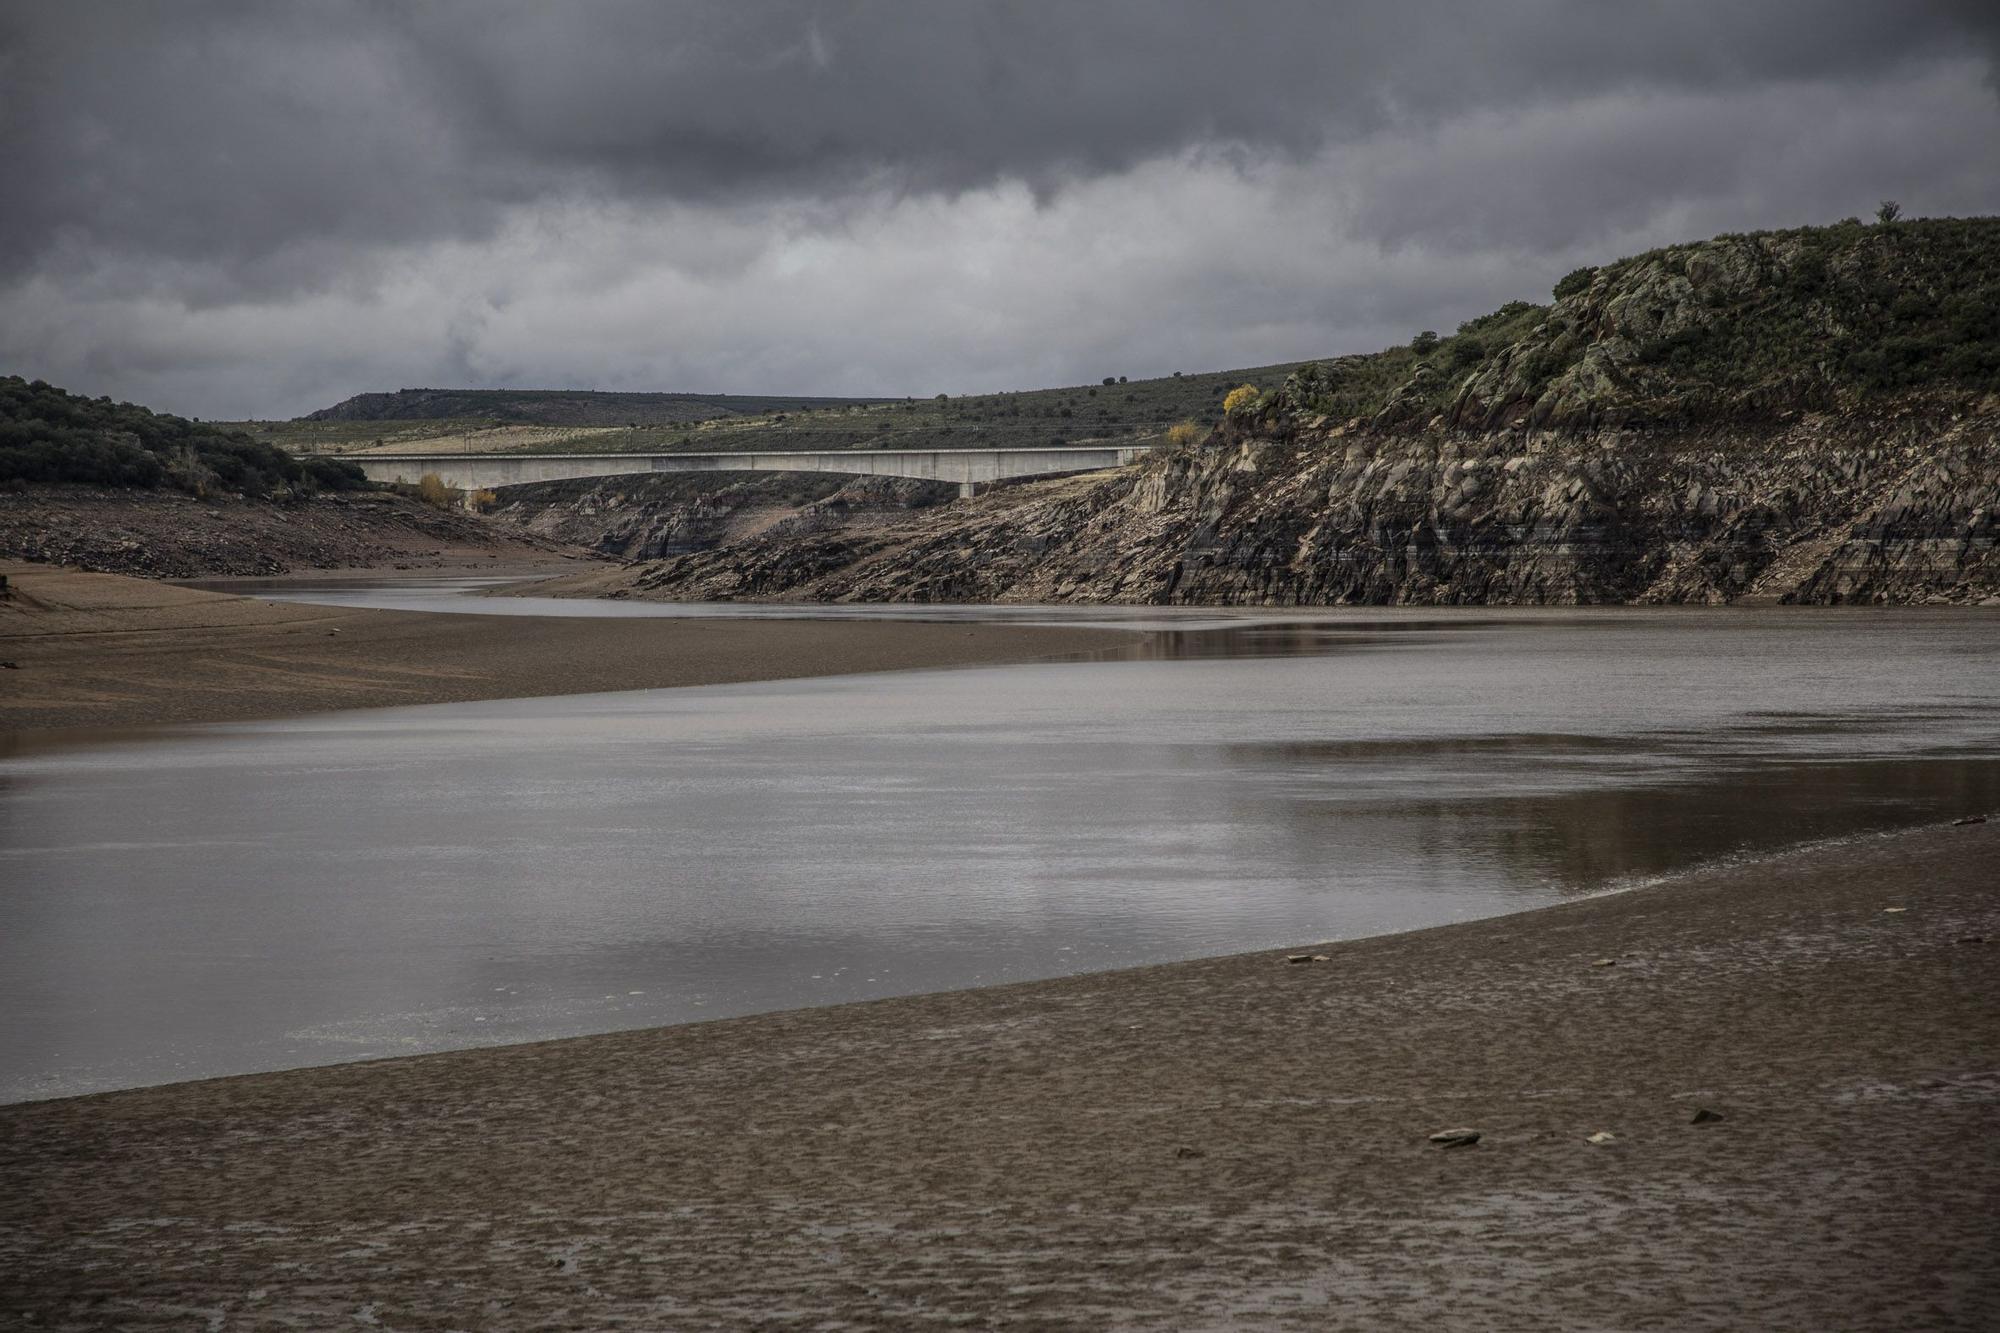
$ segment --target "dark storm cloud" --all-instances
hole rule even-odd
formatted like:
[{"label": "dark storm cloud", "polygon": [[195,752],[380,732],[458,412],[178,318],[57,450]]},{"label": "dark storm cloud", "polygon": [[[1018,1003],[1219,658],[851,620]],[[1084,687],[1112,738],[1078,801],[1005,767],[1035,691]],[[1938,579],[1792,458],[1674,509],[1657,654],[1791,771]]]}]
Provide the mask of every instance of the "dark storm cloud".
[{"label": "dark storm cloud", "polygon": [[1247,5],[1129,0],[1085,4],[591,3],[213,3],[22,4],[9,11],[3,167],[15,183],[0,239],[13,265],[110,246],[199,259],[225,256],[258,286],[286,278],[255,263],[274,249],[295,248],[301,278],[323,280],[327,257],[302,253],[316,236],[371,242],[482,233],[501,206],[585,191],[616,197],[695,199],[792,192],[832,198],[868,187],[957,190],[1017,176],[1044,190],[1202,142],[1297,154],[1394,125],[1415,130],[1481,109],[1568,103],[1604,92],[1735,89],[1748,84],[1874,74],[1991,39],[1994,5],[1796,0],[1723,1],[1330,4],[1283,0]]},{"label": "dark storm cloud", "polygon": [[931,3],[184,0],[0,3],[0,362],[35,373],[203,413],[301,410],[348,391],[429,380],[867,392],[1027,385],[1109,357],[1135,372],[1352,350],[1540,291],[1565,265],[1719,230],[1833,219],[1894,194],[1922,213],[2000,209],[1999,5],[1986,0],[1327,0]]}]

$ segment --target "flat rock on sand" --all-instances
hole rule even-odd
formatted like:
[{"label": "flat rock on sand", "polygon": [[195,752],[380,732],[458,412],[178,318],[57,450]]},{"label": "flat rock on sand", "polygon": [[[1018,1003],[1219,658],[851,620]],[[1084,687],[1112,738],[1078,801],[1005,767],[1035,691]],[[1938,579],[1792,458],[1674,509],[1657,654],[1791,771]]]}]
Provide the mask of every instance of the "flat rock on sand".
[{"label": "flat rock on sand", "polygon": [[[1978,1328],[2000,1327],[2000,952],[1954,942],[2000,929],[2000,836],[1972,827],[1856,841],[1519,916],[1325,947],[1334,964],[1300,968],[1263,954],[668,1029],[201,1083],[0,1109],[0,1321],[17,1327],[768,1328]],[[1478,1126],[1476,1149],[1442,1152],[1426,1138],[1440,1126]]]}]

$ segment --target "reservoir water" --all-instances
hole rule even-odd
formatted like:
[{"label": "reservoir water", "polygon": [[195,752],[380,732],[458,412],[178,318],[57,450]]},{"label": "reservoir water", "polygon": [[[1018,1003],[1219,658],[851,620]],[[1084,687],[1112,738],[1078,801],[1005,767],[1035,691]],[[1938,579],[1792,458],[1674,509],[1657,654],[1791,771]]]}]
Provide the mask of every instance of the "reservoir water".
[{"label": "reservoir water", "polygon": [[[1242,613],[906,607],[841,613],[1058,619],[1143,627],[1131,650],[1096,660],[356,712],[275,722],[182,728],[103,744],[0,754],[0,1099],[19,1100],[214,1075],[653,1025],[1365,935],[1506,912],[1630,885],[1711,860],[1948,819],[2000,807],[2000,616],[1947,612]],[[801,614],[802,609],[477,602],[437,586],[326,588],[298,595],[357,604],[576,614]]]}]

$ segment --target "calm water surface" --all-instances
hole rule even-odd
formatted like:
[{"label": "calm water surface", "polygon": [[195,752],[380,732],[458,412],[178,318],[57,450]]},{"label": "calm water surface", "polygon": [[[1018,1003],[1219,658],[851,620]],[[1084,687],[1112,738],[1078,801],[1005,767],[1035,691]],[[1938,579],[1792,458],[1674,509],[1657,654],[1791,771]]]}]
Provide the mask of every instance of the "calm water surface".
[{"label": "calm water surface", "polygon": [[[852,615],[1001,616],[1151,626],[1148,636],[1115,660],[407,708],[171,731],[125,743],[0,757],[0,1098],[13,1099],[714,1017],[1392,931],[1559,901],[1728,856],[1937,820],[2000,806],[2000,617],[1952,613],[1273,613],[895,608]],[[422,587],[315,589],[318,601],[549,613],[531,601],[472,603],[438,581]],[[799,614],[799,609],[554,604],[568,614]]]}]

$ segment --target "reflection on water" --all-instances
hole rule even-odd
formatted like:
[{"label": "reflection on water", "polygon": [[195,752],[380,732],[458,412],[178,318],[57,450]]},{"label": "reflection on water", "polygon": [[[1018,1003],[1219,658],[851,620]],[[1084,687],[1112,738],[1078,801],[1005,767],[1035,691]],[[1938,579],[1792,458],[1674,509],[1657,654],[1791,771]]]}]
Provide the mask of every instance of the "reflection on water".
[{"label": "reflection on water", "polygon": [[1142,611],[1158,629],[1120,660],[453,705],[180,730],[167,739],[15,754],[0,766],[0,1095],[13,1099],[194,1076],[558,1035],[960,986],[1399,929],[1534,906],[1725,855],[1951,817],[2000,805],[2000,752],[1990,660],[2000,621],[1963,615],[1241,615]]},{"label": "reflection on water", "polygon": [[[962,622],[1110,627],[1152,632],[1134,651],[1142,656],[1233,655],[1228,647],[1262,644],[1274,651],[1303,651],[1356,634],[1477,628],[1489,622],[1476,612],[1385,609],[1168,608],[1138,605],[1038,605],[1026,604],[669,602],[480,594],[525,582],[506,577],[435,574],[399,574],[362,582],[349,575],[188,580],[183,586],[308,604],[461,614],[594,618],[627,618]],[[1508,623],[1574,618],[1575,612],[1530,609],[1508,612]]]},{"label": "reflection on water", "polygon": [[[2000,762],[1991,759],[1925,760],[1760,765],[1703,774],[1698,782],[1604,787],[1549,797],[1497,798],[1465,836],[1480,839],[1497,863],[1519,878],[1539,877],[1566,890],[1586,891],[1614,881],[1651,878],[1688,866],[1691,854],[1707,860],[1717,855],[1896,829],[1938,818],[1940,812],[1990,810],[2000,805]],[[1432,811],[1441,828],[1452,823],[1451,810],[1441,805]]]}]

